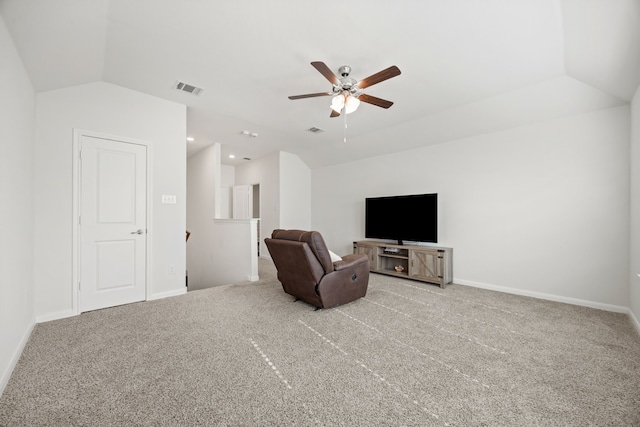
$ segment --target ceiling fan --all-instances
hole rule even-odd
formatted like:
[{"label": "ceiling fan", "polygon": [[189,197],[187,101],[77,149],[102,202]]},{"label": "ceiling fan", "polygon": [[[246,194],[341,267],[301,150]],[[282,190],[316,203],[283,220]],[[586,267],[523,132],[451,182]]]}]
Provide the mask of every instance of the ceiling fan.
[{"label": "ceiling fan", "polygon": [[339,77],[331,71],[325,63],[319,61],[315,61],[310,64],[315,68],[333,85],[331,91],[301,95],[289,96],[288,98],[292,100],[315,97],[326,96],[333,96],[330,117],[338,117],[344,111],[345,114],[349,114],[357,109],[360,103],[363,102],[386,109],[392,106],[393,102],[363,93],[363,89],[402,74],[397,66],[391,66],[362,80],[358,81],[350,77],[351,70],[350,66],[341,66],[338,71],[341,77]]}]

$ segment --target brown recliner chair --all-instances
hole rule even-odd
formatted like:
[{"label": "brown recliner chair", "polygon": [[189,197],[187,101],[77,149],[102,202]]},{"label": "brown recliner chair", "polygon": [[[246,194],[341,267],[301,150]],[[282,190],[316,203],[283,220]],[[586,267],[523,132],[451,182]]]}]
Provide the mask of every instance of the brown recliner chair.
[{"label": "brown recliner chair", "polygon": [[330,254],[320,233],[316,231],[290,230],[277,229],[273,231],[271,238],[266,238],[265,243],[277,269],[277,276],[286,293],[319,308],[329,308],[350,302],[365,296],[367,290],[369,277],[369,261],[367,256],[362,254],[351,254],[343,256],[341,261],[332,262]]}]

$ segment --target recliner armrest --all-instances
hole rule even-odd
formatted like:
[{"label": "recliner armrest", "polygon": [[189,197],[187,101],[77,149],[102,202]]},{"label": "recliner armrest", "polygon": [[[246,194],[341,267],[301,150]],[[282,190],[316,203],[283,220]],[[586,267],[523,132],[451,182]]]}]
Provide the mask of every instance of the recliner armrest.
[{"label": "recliner armrest", "polygon": [[335,271],[338,271],[346,269],[362,263],[364,262],[368,263],[368,259],[367,255],[361,254],[349,254],[342,257],[342,260],[334,262],[333,265]]}]

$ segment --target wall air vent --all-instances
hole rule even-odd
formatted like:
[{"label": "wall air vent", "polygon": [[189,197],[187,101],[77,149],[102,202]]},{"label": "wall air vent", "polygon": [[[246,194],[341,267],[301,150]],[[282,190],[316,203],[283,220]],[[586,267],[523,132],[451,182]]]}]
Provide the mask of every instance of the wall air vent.
[{"label": "wall air vent", "polygon": [[199,96],[203,91],[204,89],[180,81],[176,81],[173,87],[174,89],[186,92],[191,94],[195,96]]},{"label": "wall air vent", "polygon": [[314,127],[312,127],[306,130],[308,131],[315,134],[324,132],[324,130],[320,128]]}]

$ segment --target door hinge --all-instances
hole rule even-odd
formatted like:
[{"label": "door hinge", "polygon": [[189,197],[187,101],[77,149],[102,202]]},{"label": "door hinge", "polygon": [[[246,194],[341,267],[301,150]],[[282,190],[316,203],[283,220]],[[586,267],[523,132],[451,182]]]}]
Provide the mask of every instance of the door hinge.
[{"label": "door hinge", "polygon": [[78,285],[78,291],[82,290],[81,289],[81,283],[79,280]]}]

